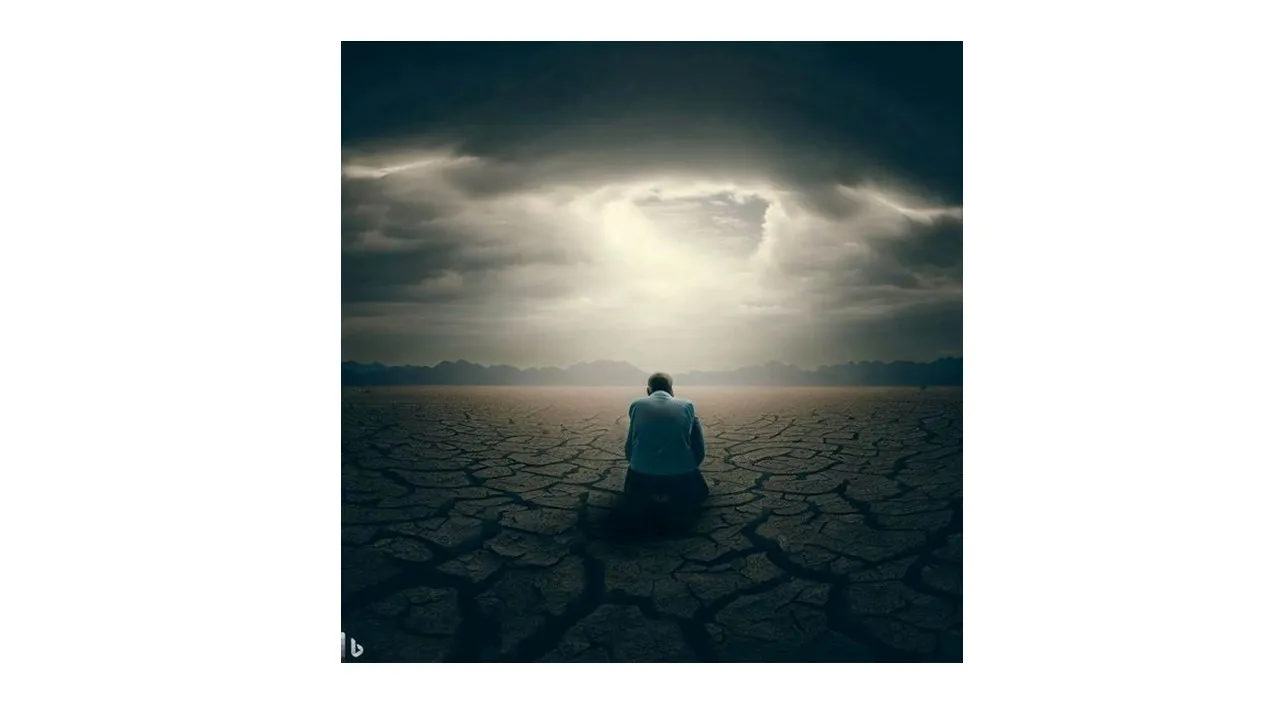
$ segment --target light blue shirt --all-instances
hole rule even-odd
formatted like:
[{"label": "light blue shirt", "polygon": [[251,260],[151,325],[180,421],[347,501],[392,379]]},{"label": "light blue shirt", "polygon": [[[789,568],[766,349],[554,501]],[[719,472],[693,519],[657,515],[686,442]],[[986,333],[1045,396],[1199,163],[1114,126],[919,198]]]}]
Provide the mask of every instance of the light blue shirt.
[{"label": "light blue shirt", "polygon": [[625,453],[632,471],[652,475],[674,475],[697,471],[705,456],[705,449],[701,426],[692,401],[674,398],[666,391],[657,391],[647,397],[632,401],[629,410],[629,426]]}]

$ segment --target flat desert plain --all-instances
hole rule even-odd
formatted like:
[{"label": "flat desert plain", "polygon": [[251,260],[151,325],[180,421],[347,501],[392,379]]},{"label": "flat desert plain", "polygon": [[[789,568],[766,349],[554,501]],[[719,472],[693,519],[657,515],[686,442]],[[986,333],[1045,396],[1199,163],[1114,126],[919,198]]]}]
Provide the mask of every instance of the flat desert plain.
[{"label": "flat desert plain", "polygon": [[629,401],[643,393],[642,388],[456,387],[344,389],[342,440],[342,627],[365,649],[358,662],[503,661],[960,661],[962,636],[962,397],[960,389],[790,388],[680,388],[676,395],[693,400],[704,425],[711,499],[693,527],[670,538],[622,541],[599,529],[618,500],[626,470],[623,454]]}]

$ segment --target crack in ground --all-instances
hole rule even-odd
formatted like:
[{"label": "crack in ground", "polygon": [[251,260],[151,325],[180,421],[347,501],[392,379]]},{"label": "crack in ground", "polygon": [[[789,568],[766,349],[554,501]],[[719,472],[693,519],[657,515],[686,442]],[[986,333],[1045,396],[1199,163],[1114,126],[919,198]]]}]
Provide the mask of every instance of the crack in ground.
[{"label": "crack in ground", "polygon": [[[713,480],[713,500],[694,536],[732,529],[708,546],[680,548],[717,551],[700,559],[681,554],[657,540],[631,547],[652,560],[667,554],[711,577],[759,554],[779,572],[706,602],[684,587],[698,605],[690,618],[670,615],[655,591],[644,597],[605,587],[606,558],[595,554],[596,547],[610,542],[597,523],[609,515],[626,470],[621,448],[627,425],[608,389],[576,393],[524,391],[518,397],[458,388],[413,390],[415,402],[344,402],[342,439],[344,527],[359,531],[343,543],[344,565],[363,551],[389,572],[368,585],[354,581],[343,597],[344,618],[411,588],[452,589],[459,626],[443,659],[453,661],[554,659],[566,633],[601,606],[635,607],[648,622],[674,624],[694,660],[716,661],[722,641],[745,638],[715,619],[722,610],[743,597],[764,593],[797,579],[827,585],[826,629],[867,648],[874,660],[898,662],[959,658],[959,541],[961,533],[959,394],[931,391],[909,403],[893,390],[855,390],[821,393],[759,389],[738,397],[729,391],[698,391],[708,449],[707,479]],[[507,575],[553,569],[569,556],[582,563],[582,578],[560,615],[537,612],[544,620],[529,636],[502,653],[502,624],[486,614],[478,599]],[[902,620],[901,608],[872,617],[854,614],[845,594],[855,573],[859,584],[896,584],[942,608],[951,609],[956,617],[905,615],[921,623],[946,623],[947,628],[930,630]],[[489,540],[507,534],[554,548],[561,556],[542,564],[520,564],[483,548]],[[419,526],[413,534],[396,531],[396,525],[453,518],[462,510],[478,522],[472,535],[433,540],[435,528]],[[841,547],[846,524],[881,533],[877,559],[867,559],[856,542]],[[424,561],[400,560],[377,546],[391,536],[431,551]],[[479,561],[488,574],[456,575],[439,569],[450,561],[465,558]],[[528,472],[527,461],[572,467],[569,478]],[[460,486],[421,487],[409,479],[442,471],[440,482],[465,482]],[[840,478],[833,488],[816,495],[794,490],[833,477]],[[611,634],[594,645],[615,658],[621,634]],[[793,609],[786,621],[797,633],[809,628]],[[947,581],[930,583],[924,573],[938,569]],[[475,474],[491,468],[505,469],[489,479]],[[922,638],[939,643],[932,651],[919,644]],[[777,539],[759,534],[767,522]],[[870,571],[890,569],[881,580]]]}]

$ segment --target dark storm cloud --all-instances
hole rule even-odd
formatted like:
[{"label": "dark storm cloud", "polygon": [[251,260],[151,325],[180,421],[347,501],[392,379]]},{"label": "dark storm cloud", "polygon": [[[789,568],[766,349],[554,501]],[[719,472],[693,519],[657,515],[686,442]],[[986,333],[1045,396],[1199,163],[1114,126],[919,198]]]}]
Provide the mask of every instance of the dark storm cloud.
[{"label": "dark storm cloud", "polygon": [[[943,284],[959,285],[962,278],[962,219],[953,216],[942,215],[926,220],[907,219],[901,235],[869,240],[867,249],[847,263],[848,281],[854,284],[889,285],[910,289]],[[832,289],[839,290],[838,284]]]},{"label": "dark storm cloud", "polygon": [[[573,172],[574,154],[609,154],[619,170],[725,167],[737,171],[753,163],[770,163],[775,176],[803,184],[858,183],[870,177],[902,179],[955,204],[961,201],[961,51],[959,43],[927,44],[347,44],[343,48],[343,139],[345,145],[416,142],[426,134],[463,152],[507,162],[553,162]],[[509,187],[526,183],[513,171]],[[586,171],[602,168],[598,159]]]},{"label": "dark storm cloud", "polygon": [[839,187],[823,192],[825,207],[812,208],[812,193],[800,195],[801,215],[788,233],[789,240],[780,242],[773,258],[781,274],[809,290],[811,301],[822,307],[840,307],[851,302],[862,303],[885,292],[885,286],[900,290],[925,288],[936,289],[959,286],[962,278],[962,219],[957,210],[906,210],[884,201],[879,193]]},{"label": "dark storm cloud", "polygon": [[[344,301],[409,301],[428,303],[483,296],[494,272],[543,266],[565,266],[583,261],[583,255],[544,223],[488,217],[465,207],[457,197],[433,191],[405,196],[390,185],[396,176],[343,178],[343,253],[342,284]],[[527,275],[512,288],[521,295],[541,297],[565,292],[565,285],[557,280],[530,280]]]},{"label": "dark storm cloud", "polygon": [[803,353],[811,356],[802,363],[816,366],[826,359],[873,360],[930,360],[945,356],[958,356],[962,355],[963,322],[961,301],[953,299],[906,308],[893,315],[854,321],[848,324],[827,326],[817,332],[811,348]]},{"label": "dark storm cloud", "polygon": [[[635,353],[650,338],[698,350],[706,361],[679,365],[712,368],[775,358],[816,365],[864,356],[916,358],[959,350],[959,292],[962,279],[961,56],[959,44],[890,45],[776,44],[345,44],[343,48],[343,252],[344,356],[395,363],[466,357],[477,361],[556,364]],[[646,316],[626,307],[661,294],[661,272],[688,288]],[[646,182],[662,183],[667,192],[610,192]],[[659,228],[669,242],[645,235],[648,225]]]},{"label": "dark storm cloud", "polygon": [[885,250],[886,257],[902,268],[927,274],[952,278],[958,282],[961,277],[963,246],[962,241],[963,222],[960,217],[949,215],[942,215],[926,221],[912,220],[906,237],[893,241]]}]

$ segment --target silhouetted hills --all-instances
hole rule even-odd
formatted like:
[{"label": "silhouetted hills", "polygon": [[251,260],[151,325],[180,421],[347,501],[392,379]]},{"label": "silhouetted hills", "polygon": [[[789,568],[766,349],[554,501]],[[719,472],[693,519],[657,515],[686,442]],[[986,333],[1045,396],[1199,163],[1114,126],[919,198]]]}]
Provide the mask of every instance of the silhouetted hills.
[{"label": "silhouetted hills", "polygon": [[[566,369],[551,367],[521,369],[508,365],[486,366],[460,360],[442,362],[434,366],[388,366],[378,363],[366,364],[350,361],[342,364],[342,386],[431,385],[523,385],[548,386],[643,386],[649,374],[629,363],[607,360],[575,364]],[[861,362],[819,367],[815,371],[777,362],[740,368],[730,371],[692,371],[674,375],[677,386],[962,386],[962,359],[947,357],[927,363],[905,362]]]}]

